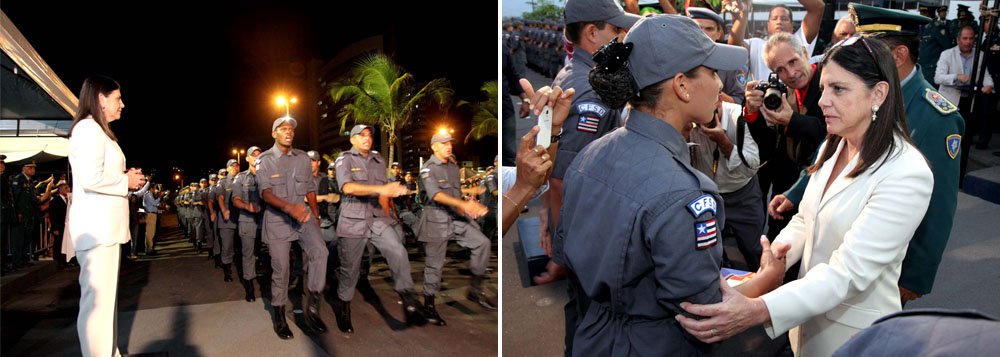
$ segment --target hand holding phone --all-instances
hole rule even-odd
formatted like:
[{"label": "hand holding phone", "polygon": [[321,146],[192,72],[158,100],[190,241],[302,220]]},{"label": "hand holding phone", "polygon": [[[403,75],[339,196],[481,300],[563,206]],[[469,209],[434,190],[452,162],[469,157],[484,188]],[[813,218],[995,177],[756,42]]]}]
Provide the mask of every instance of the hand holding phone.
[{"label": "hand holding phone", "polygon": [[550,106],[546,105],[538,116],[538,125],[540,129],[537,135],[536,144],[548,149],[551,143],[552,119],[552,109]]}]

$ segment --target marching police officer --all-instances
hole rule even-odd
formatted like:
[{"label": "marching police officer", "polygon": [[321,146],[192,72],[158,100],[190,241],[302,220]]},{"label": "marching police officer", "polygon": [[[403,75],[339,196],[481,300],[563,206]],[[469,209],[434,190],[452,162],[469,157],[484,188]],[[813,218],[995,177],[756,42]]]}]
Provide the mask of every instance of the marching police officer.
[{"label": "marching police officer", "polygon": [[393,276],[395,291],[402,297],[404,312],[408,324],[420,324],[425,322],[423,308],[416,301],[407,253],[393,224],[379,203],[379,197],[392,198],[406,193],[406,188],[398,183],[388,183],[386,175],[386,163],[380,154],[372,149],[372,130],[366,125],[355,125],[350,132],[351,150],[343,152],[335,161],[336,175],[342,194],[340,214],[337,225],[338,247],[341,262],[338,292],[339,304],[335,305],[337,320],[342,332],[354,333],[350,318],[350,302],[353,298],[360,273],[362,256],[367,243],[373,244],[386,259]]},{"label": "marching police officer", "polygon": [[236,231],[238,218],[236,215],[238,212],[232,202],[233,180],[238,171],[239,167],[237,160],[231,158],[227,163],[226,174],[219,179],[216,190],[216,200],[218,203],[219,209],[216,220],[219,233],[219,244],[221,247],[221,261],[224,274],[224,282],[232,282],[231,269],[234,253],[233,242]]},{"label": "marching police officer", "polygon": [[256,301],[253,290],[253,280],[256,276],[255,261],[256,256],[255,251],[256,243],[260,236],[260,224],[262,203],[257,183],[257,174],[255,160],[261,153],[261,148],[252,145],[247,151],[248,170],[239,173],[233,178],[232,187],[232,204],[238,211],[238,228],[241,244],[243,274],[241,281],[245,290],[245,301],[250,302]]},{"label": "marching police officer", "polygon": [[[913,62],[914,52],[919,50],[908,45],[915,41],[923,26],[929,22],[928,18],[903,11],[856,4],[851,4],[848,9],[856,20],[858,33],[885,42],[895,53],[904,49],[909,53],[897,61],[907,123],[913,143],[927,159],[934,176],[934,185],[928,210],[912,238],[903,261],[899,281],[902,303],[915,299],[930,292],[946,245],[949,239],[957,203],[959,172],[959,158],[965,128],[963,120],[957,111],[957,106],[936,92],[920,73],[921,67]],[[804,176],[784,194],[791,207],[799,203],[810,176]],[[769,212],[781,203],[772,200]]]},{"label": "marching police officer", "polygon": [[292,144],[297,121],[293,118],[286,116],[275,120],[272,125],[272,133],[275,143],[272,148],[260,154],[256,161],[261,197],[266,204],[263,221],[263,241],[268,244],[272,268],[272,306],[274,311],[273,328],[281,339],[293,338],[285,320],[285,306],[288,302],[289,255],[291,242],[298,240],[309,260],[308,269],[305,322],[312,330],[323,333],[327,330],[319,315],[321,293],[325,286],[327,257],[328,253],[320,232],[315,194],[316,188],[311,178],[309,159],[304,151],[292,148]]},{"label": "marching police officer", "polygon": [[220,209],[217,198],[218,190],[218,183],[221,177],[226,173],[226,169],[221,169],[218,174],[210,174],[208,184],[204,189],[208,217],[205,221],[209,253],[208,257],[214,261],[215,268],[221,268],[221,245],[218,232],[218,217]]},{"label": "marching police officer", "polygon": [[463,200],[459,169],[456,158],[452,155],[453,138],[448,132],[442,131],[432,136],[431,143],[433,154],[425,163],[420,172],[420,176],[428,201],[423,213],[419,241],[424,242],[426,257],[424,275],[425,279],[424,286],[425,308],[428,314],[428,320],[439,325],[445,324],[434,307],[435,296],[440,287],[441,273],[449,240],[455,240],[459,245],[471,249],[470,269],[473,275],[468,292],[467,298],[488,309],[496,310],[495,303],[488,298],[482,288],[486,266],[490,260],[491,246],[490,240],[480,232],[480,227],[474,220],[487,213],[488,208],[478,202]]}]

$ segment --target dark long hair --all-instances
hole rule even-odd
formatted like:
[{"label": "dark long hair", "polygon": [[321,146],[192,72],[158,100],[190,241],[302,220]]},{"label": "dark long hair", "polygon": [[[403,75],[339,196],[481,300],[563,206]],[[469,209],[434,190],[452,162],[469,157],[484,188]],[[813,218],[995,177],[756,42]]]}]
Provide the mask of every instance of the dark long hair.
[{"label": "dark long hair", "polygon": [[[889,89],[885,100],[877,111],[877,120],[872,122],[864,136],[864,142],[860,150],[860,163],[847,176],[856,177],[870,168],[882,157],[891,157],[898,149],[893,138],[897,136],[907,142],[911,142],[908,132],[899,79],[894,60],[887,46],[880,41],[861,39],[850,45],[834,47],[826,54],[821,62],[823,69],[831,61],[859,77],[871,91],[879,81],[887,81]],[[842,137],[828,133],[825,148],[815,164],[808,169],[810,174],[816,172],[836,151]],[[872,170],[878,170],[884,161]],[[870,54],[868,48],[872,49]]]},{"label": "dark long hair", "polygon": [[92,116],[108,137],[116,142],[118,140],[112,131],[111,131],[100,104],[99,94],[108,96],[114,91],[120,89],[120,85],[114,80],[108,77],[99,75],[95,75],[87,78],[84,82],[80,92],[79,107],[70,128],[70,136],[75,125],[88,116]]}]

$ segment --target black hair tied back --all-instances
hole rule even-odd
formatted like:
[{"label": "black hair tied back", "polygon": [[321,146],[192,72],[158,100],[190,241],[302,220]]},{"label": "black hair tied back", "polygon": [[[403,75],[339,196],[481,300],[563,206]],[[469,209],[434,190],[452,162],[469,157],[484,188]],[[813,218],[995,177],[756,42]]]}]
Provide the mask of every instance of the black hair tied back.
[{"label": "black hair tied back", "polygon": [[593,89],[605,104],[614,109],[622,108],[630,100],[635,97],[638,92],[637,84],[629,71],[629,64],[628,60],[633,47],[633,43],[621,43],[616,38],[595,52],[593,56],[596,65],[590,72],[588,78]]}]

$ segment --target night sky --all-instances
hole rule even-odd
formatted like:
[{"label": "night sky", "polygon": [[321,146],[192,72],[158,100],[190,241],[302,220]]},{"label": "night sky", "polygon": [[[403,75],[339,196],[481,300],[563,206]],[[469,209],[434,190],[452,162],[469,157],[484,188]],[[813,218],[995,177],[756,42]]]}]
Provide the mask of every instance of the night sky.
[{"label": "night sky", "polygon": [[[395,34],[396,62],[422,82],[441,77],[449,79],[456,92],[455,100],[484,101],[478,89],[484,82],[497,79],[498,32],[495,3],[463,1],[458,9],[443,1],[409,1],[397,2],[335,1],[309,2],[283,1],[187,2],[104,1],[58,2],[31,0],[4,0],[0,7],[72,92],[78,96],[83,79],[92,74],[104,74],[120,82],[125,106],[122,119],[111,124],[127,157],[127,164],[159,172],[157,182],[168,183],[170,179],[162,176],[175,165],[190,173],[222,168],[234,147],[271,146],[270,123],[285,111],[274,103],[274,96],[282,91],[301,95],[306,90],[293,73],[311,59],[330,60],[345,46],[368,36]],[[456,152],[460,160],[472,150],[490,161],[497,151],[496,138],[488,138],[477,144],[457,143]],[[300,124],[295,147],[303,149],[307,141]],[[293,116],[302,117],[306,112],[301,103],[291,108]],[[466,132],[456,132],[456,137],[464,138]],[[478,2],[481,9],[470,8]]]}]

